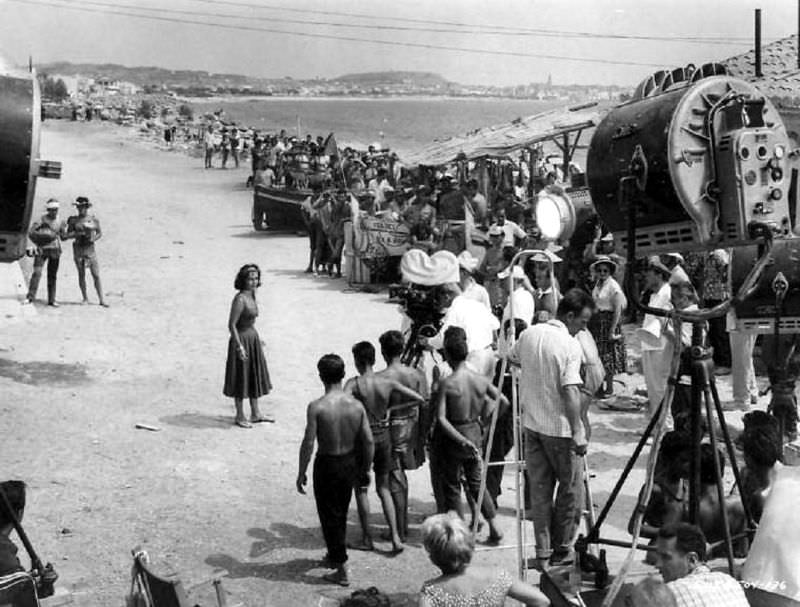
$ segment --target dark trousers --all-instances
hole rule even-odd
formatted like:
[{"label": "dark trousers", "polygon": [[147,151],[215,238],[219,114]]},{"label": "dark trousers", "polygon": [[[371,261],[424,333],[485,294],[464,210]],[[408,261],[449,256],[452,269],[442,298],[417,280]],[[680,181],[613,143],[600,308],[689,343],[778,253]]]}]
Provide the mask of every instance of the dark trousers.
[{"label": "dark trousers", "polygon": [[[437,510],[441,513],[454,510],[461,514],[461,494],[462,478],[466,480],[467,489],[474,500],[477,502],[480,487],[482,467],[482,461],[477,454],[458,445],[438,432],[434,434],[431,456],[431,468],[436,471],[438,481],[434,493],[440,494],[437,498]],[[481,506],[481,512],[487,520],[492,520],[496,515],[495,507],[489,494],[485,491],[483,502]]]},{"label": "dark trousers", "polygon": [[529,487],[537,558],[549,558],[554,550],[562,554],[570,550],[575,536],[582,506],[582,499],[583,466],[570,438],[550,437],[525,429],[525,458],[530,482]]},{"label": "dark trousers", "polygon": [[48,303],[55,303],[56,299],[56,284],[57,276],[60,260],[60,252],[50,253],[46,252],[40,255],[36,255],[34,259],[33,272],[30,279],[28,294],[28,299],[34,299],[36,294],[44,265],[47,261],[47,279]]},{"label": "dark trousers", "polygon": [[316,455],[313,472],[314,495],[321,526],[328,553],[328,560],[336,566],[347,561],[346,538],[347,516],[353,488],[358,473],[355,455],[351,453],[343,455]]},{"label": "dark trousers", "polygon": [[212,148],[206,148],[205,153],[205,168],[212,168],[213,165],[212,162],[213,157],[214,153],[214,149]]},{"label": "dark trousers", "polygon": [[[731,356],[730,342],[726,326],[726,316],[708,319],[708,340],[709,344],[713,349],[713,361],[716,366],[731,368]],[[721,300],[704,300],[704,308],[713,307],[721,303]]]}]

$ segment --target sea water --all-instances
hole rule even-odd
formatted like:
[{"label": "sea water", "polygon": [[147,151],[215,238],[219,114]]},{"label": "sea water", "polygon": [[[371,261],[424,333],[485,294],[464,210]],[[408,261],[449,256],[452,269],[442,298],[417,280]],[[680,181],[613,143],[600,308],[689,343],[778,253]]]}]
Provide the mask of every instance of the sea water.
[{"label": "sea water", "polygon": [[299,134],[302,139],[308,134],[325,137],[333,131],[340,147],[348,145],[363,149],[376,142],[401,154],[449,137],[464,134],[482,127],[505,123],[551,109],[566,106],[567,102],[485,98],[407,97],[397,98],[344,98],[266,97],[257,99],[235,100],[192,100],[196,115],[223,109],[224,120],[268,132],[276,132],[284,128],[290,136]]}]

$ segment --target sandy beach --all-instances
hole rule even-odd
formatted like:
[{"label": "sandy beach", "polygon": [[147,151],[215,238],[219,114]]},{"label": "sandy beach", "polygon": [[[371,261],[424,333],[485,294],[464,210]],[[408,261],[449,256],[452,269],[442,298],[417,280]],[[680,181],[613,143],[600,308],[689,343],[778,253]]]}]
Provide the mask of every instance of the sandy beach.
[{"label": "sandy beach", "polygon": [[[406,552],[391,558],[388,543],[378,542],[378,553],[351,552],[352,587],[344,590],[322,581],[319,561],[325,551],[312,496],[297,495],[294,483],[307,403],[322,392],[314,364],[323,353],[336,352],[348,362],[348,376],[355,374],[350,353],[351,344],[400,326],[399,313],[383,294],[348,291],[346,281],[306,276],[307,239],[253,232],[250,221],[251,191],[245,189],[246,170],[203,170],[201,159],[158,149],[131,130],[100,123],[45,122],[40,156],[64,163],[61,181],[39,180],[36,214],[52,195],[62,200],[62,217],[70,214],[76,196],[88,196],[104,230],[97,248],[109,309],[100,308],[90,285],[91,305],[82,306],[70,246],[65,247],[58,284],[59,309],[36,304],[35,310],[0,318],[0,457],[4,478],[22,478],[30,484],[25,526],[44,561],[52,561],[77,605],[122,606],[130,584],[131,548],[146,548],[158,570],[178,572],[188,588],[200,584],[192,597],[203,605],[213,604],[211,577],[221,575],[231,605],[318,605],[372,585],[395,597],[395,605],[412,604],[422,581],[437,575],[420,544],[419,523],[435,509],[426,467],[411,474],[411,534]],[[262,410],[278,420],[246,431],[233,426],[233,403],[222,395],[228,315],[236,270],[247,261],[259,264],[264,274],[257,327],[264,342],[275,391],[262,400]],[[592,409],[593,435],[589,455],[595,503],[601,507],[646,424],[644,415]],[[643,462],[639,462],[611,513],[604,535],[621,539],[643,478]],[[514,476],[507,471],[500,501],[500,524],[510,544],[514,542]],[[479,551],[475,560],[516,570],[514,550]],[[373,524],[384,527],[377,498],[371,491]],[[729,377],[719,380],[722,400],[730,398]],[[643,381],[639,375],[625,376],[630,393]],[[354,539],[358,521],[352,505],[349,529]],[[624,556],[623,550],[608,551],[612,566]],[[137,422],[159,428],[158,432],[136,429]],[[738,423],[741,413],[730,413],[729,422]],[[22,270],[28,276],[30,261],[23,259]]]}]

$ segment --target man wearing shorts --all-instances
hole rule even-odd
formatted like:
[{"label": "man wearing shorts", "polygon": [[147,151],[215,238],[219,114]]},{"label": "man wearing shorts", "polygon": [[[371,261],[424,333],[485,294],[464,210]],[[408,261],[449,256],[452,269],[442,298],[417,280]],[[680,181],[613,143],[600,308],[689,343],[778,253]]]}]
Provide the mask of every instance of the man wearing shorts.
[{"label": "man wearing shorts", "polygon": [[94,243],[101,238],[102,233],[99,221],[96,216],[88,214],[89,209],[92,205],[87,197],[79,196],[74,204],[79,214],[68,218],[67,225],[66,239],[74,238],[73,247],[73,253],[78,275],[79,287],[81,291],[83,304],[89,304],[85,275],[88,267],[92,277],[101,307],[109,307],[104,298],[99,271],[99,266]]},{"label": "man wearing shorts", "polygon": [[[356,367],[359,373],[358,377],[350,379],[345,386],[345,391],[353,396],[363,404],[368,418],[375,446],[373,462],[376,490],[380,499],[389,530],[394,552],[399,554],[403,549],[402,541],[398,530],[397,517],[395,505],[389,484],[389,474],[393,467],[392,447],[389,432],[389,416],[392,409],[423,403],[422,396],[398,381],[383,374],[374,374],[373,369],[375,361],[375,349],[371,343],[362,341],[354,345],[352,350]],[[373,545],[368,526],[369,506],[367,496],[367,485],[360,478],[356,491],[356,498],[363,535],[362,543],[352,547],[356,549],[373,550]],[[394,397],[399,400],[390,406],[390,402]]]}]

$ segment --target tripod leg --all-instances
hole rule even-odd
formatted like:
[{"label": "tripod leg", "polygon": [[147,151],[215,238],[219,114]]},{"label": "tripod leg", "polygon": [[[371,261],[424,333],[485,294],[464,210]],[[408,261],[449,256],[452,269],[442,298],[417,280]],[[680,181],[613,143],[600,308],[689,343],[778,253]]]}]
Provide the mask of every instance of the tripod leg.
[{"label": "tripod leg", "polygon": [[[725,502],[725,493],[723,485],[722,473],[719,455],[716,445],[716,431],[714,427],[712,410],[711,406],[712,392],[708,380],[703,387],[703,397],[714,462],[717,493],[724,532],[726,549],[726,555],[728,560],[729,572],[732,576],[734,572],[733,552],[730,525]],[[705,366],[707,373],[709,365],[707,363]],[[720,420],[721,425],[724,420]]]}]

